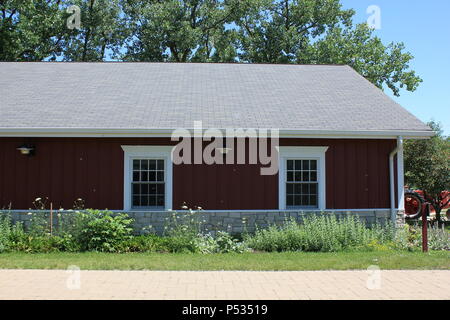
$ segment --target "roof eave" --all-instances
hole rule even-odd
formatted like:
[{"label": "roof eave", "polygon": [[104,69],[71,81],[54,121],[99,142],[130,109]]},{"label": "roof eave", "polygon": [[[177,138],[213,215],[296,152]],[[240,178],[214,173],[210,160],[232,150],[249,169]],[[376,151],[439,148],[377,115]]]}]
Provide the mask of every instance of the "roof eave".
[{"label": "roof eave", "polygon": [[[171,137],[172,133],[175,129],[135,129],[125,128],[121,129],[89,128],[0,128],[0,137]],[[406,139],[426,139],[434,136],[434,131],[398,130],[362,130],[350,131],[322,130],[295,130],[279,129],[279,136],[282,138],[308,138],[355,139],[393,139],[400,136]]]}]

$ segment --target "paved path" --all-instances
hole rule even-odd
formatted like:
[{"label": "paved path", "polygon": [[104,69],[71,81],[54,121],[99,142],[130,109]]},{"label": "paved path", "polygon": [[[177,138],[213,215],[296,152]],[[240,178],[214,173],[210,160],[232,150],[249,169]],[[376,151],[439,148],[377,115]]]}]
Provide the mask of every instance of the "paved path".
[{"label": "paved path", "polygon": [[51,270],[0,270],[0,299],[190,299],[359,299],[450,299],[450,271],[380,271],[322,271],[274,272],[216,271],[199,272],[183,271],[81,271]]}]

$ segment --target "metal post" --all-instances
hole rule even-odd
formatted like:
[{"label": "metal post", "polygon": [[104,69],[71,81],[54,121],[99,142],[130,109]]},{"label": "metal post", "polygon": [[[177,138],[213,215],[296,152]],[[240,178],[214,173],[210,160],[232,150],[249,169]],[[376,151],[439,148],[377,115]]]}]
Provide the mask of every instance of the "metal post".
[{"label": "metal post", "polygon": [[427,222],[427,216],[429,215],[430,211],[430,204],[428,203],[426,203],[426,210],[422,210],[422,248],[423,252],[428,252],[428,246],[427,227],[428,223]]}]

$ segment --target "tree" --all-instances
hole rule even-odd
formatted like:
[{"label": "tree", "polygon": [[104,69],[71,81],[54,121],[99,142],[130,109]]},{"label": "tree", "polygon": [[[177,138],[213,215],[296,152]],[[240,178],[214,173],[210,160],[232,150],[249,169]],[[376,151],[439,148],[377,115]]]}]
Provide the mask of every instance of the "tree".
[{"label": "tree", "polygon": [[[68,61],[104,61],[107,57],[107,50],[111,50],[111,54],[118,51],[121,44],[126,34],[123,18],[121,16],[121,8],[119,4],[119,0],[74,0],[69,5],[76,5],[80,8],[81,14],[81,28],[71,30],[65,28],[62,47],[63,60]],[[69,3],[64,6],[68,7]]]},{"label": "tree", "polygon": [[436,220],[441,221],[441,212],[444,207],[449,204],[450,199],[444,199],[441,192],[445,190],[450,190],[450,138],[444,136],[440,124],[431,120],[428,124],[435,132],[435,136],[428,140],[409,140],[405,142],[405,152],[404,156],[405,174],[405,180],[406,184],[416,189],[420,189],[424,191],[425,199],[432,204],[436,212]]},{"label": "tree", "polygon": [[298,63],[313,63],[346,64],[352,67],[359,73],[378,87],[382,89],[386,86],[391,89],[395,96],[399,96],[400,89],[405,87],[409,91],[415,91],[422,80],[416,75],[414,71],[408,71],[409,63],[413,58],[412,54],[403,52],[405,48],[404,43],[391,43],[386,46],[382,43],[381,39],[373,36],[373,31],[365,24],[359,24],[354,27],[344,29],[340,27],[335,27],[329,31],[327,35],[310,46],[306,50],[299,52],[298,59]]},{"label": "tree", "polygon": [[212,0],[170,0],[164,1],[146,0],[123,0],[124,13],[127,17],[128,25],[131,30],[131,35],[126,44],[126,51],[123,56],[123,60],[140,61],[174,61],[179,62],[196,61],[205,62],[210,61],[233,62],[237,55],[234,45],[235,31],[226,28],[227,23],[231,23],[242,10],[247,6],[248,0],[228,0],[224,1]]},{"label": "tree", "polygon": [[285,0],[275,0],[262,2],[260,10],[250,11],[237,21],[240,33],[241,47],[240,59],[247,62],[260,63],[298,63],[297,57],[310,43],[314,39],[326,34],[327,30],[339,24],[350,26],[351,18],[354,14],[354,10],[343,10],[339,0],[303,0],[299,1]]},{"label": "tree", "polygon": [[63,18],[64,13],[60,9],[61,1],[49,0],[31,0],[27,1],[19,0],[0,0],[0,61],[40,61],[50,56],[55,55],[61,52],[61,43],[64,29]]}]

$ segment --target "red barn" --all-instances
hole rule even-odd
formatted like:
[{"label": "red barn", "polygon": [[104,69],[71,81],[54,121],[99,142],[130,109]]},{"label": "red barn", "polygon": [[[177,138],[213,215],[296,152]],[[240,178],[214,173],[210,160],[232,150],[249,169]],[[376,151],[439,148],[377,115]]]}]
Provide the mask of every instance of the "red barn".
[{"label": "red barn", "polygon": [[[0,63],[0,207],[9,207],[13,210],[30,209],[35,197],[48,197],[55,208],[71,208],[75,199],[84,198],[87,207],[135,212],[163,212],[169,209],[177,210],[185,203],[189,206],[199,206],[212,214],[238,212],[245,215],[301,211],[385,212],[389,215],[402,208],[403,184],[402,139],[428,138],[434,133],[428,127],[348,66],[310,65],[132,63],[7,63]],[[173,161],[174,152],[185,161]]]}]

